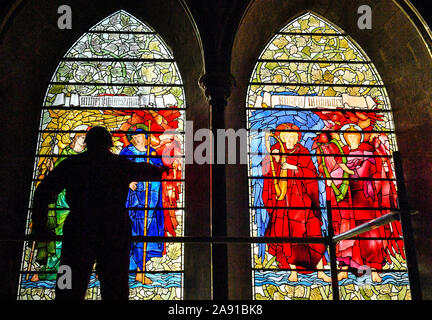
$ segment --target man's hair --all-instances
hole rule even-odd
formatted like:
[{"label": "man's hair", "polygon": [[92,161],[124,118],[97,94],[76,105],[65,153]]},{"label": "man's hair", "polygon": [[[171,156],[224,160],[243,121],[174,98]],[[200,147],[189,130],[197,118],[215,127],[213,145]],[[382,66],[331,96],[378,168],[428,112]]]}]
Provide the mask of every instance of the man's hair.
[{"label": "man's hair", "polygon": [[109,148],[113,146],[112,139],[112,137],[110,133],[106,128],[98,126],[92,128],[87,132],[85,140],[88,149],[105,149]]}]

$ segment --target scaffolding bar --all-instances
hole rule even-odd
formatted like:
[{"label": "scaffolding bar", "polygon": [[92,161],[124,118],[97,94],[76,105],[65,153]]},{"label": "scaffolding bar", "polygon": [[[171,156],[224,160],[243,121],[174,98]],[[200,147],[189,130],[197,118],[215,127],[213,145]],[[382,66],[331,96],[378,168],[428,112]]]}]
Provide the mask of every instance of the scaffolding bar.
[{"label": "scaffolding bar", "polygon": [[360,225],[356,227],[341,234],[334,236],[332,240],[335,244],[336,243],[343,240],[349,239],[366,232],[379,227],[390,223],[396,220],[399,220],[399,211],[394,211],[382,216]]}]

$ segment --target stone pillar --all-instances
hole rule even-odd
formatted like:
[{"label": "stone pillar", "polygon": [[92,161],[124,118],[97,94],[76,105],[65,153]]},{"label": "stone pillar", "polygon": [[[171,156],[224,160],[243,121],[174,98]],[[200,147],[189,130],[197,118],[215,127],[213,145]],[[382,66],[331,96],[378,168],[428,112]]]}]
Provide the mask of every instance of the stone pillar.
[{"label": "stone pillar", "polygon": [[[211,237],[227,237],[226,187],[226,180],[225,165],[216,163],[218,139],[217,134],[217,129],[225,129],[224,112],[234,79],[229,75],[221,73],[209,73],[204,75],[200,78],[199,83],[209,101],[210,113],[210,127],[212,131],[212,144],[213,148],[210,157],[212,163],[210,171],[211,197]],[[212,298],[215,300],[228,300],[228,285],[227,244],[212,244]]]}]

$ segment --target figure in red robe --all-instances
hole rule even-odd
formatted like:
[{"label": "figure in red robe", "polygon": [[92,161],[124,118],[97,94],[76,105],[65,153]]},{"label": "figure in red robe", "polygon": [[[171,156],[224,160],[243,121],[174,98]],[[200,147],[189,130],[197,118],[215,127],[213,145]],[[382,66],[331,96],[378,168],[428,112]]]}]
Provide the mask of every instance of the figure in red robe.
[{"label": "figure in red robe", "polygon": [[[290,124],[283,124],[276,127],[276,132],[272,136],[278,141],[270,147],[269,134],[266,135],[266,147],[270,155],[265,158],[263,162],[264,185],[262,197],[269,214],[269,223],[265,233],[266,237],[307,238],[313,238],[322,237],[321,227],[322,223],[321,212],[319,208],[319,189],[317,179],[317,171],[312,161],[309,150],[299,143],[301,136],[301,132],[291,132],[282,130],[300,130],[297,126]],[[292,269],[289,279],[291,281],[298,281],[297,269],[322,269],[324,261],[324,254],[326,247],[322,244],[288,243],[269,243],[268,252],[275,256],[280,268]],[[332,280],[323,271],[319,271],[317,276],[326,281]]]},{"label": "figure in red robe", "polygon": [[[337,234],[345,232],[357,226],[379,217],[388,212],[388,208],[393,208],[396,203],[394,188],[389,181],[375,180],[383,178],[388,178],[391,172],[385,170],[386,166],[382,158],[373,156],[383,152],[376,149],[378,143],[372,144],[368,142],[364,142],[365,136],[359,126],[352,124],[347,124],[341,128],[342,133],[340,139],[344,145],[342,148],[336,138],[327,144],[319,146],[320,153],[334,155],[321,158],[321,167],[324,171],[324,176],[334,178],[327,181],[327,195],[330,199],[333,208],[332,212],[335,232]],[[395,234],[388,225],[364,233],[360,236],[376,238],[372,240],[362,240],[350,239],[339,242],[337,246],[337,259],[343,270],[339,275],[339,280],[347,278],[347,269],[352,268],[358,271],[366,266],[372,269],[371,275],[374,282],[382,282],[381,278],[376,270],[381,270],[389,258],[389,252],[393,253],[392,248],[400,249],[386,240],[377,239],[391,236]],[[369,135],[368,140],[372,140],[372,135]]]},{"label": "figure in red robe", "polygon": [[[390,156],[391,150],[389,139],[385,133],[372,133],[369,139],[374,147],[374,154],[378,156],[383,156],[377,164],[377,172],[379,173],[379,177],[387,180],[375,181],[378,197],[379,205],[382,210],[382,215],[389,213],[389,212],[398,208],[396,187],[395,182],[389,179],[395,179]],[[405,255],[403,247],[403,241],[390,240],[386,241],[387,254],[395,256],[395,253],[400,254],[403,259],[405,259]],[[391,237],[396,238],[402,237],[402,228],[399,221],[394,221],[387,227]],[[388,255],[388,260],[390,260]]]}]

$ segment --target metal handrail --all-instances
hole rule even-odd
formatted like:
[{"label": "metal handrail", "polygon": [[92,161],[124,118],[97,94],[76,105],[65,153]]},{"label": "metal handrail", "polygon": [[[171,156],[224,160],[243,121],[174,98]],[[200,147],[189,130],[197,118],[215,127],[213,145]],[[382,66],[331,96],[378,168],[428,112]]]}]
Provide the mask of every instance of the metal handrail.
[{"label": "metal handrail", "polygon": [[[356,236],[390,223],[394,221],[400,221],[400,211],[393,211],[389,213],[382,216],[360,225],[343,233],[337,235],[332,238],[333,242],[336,243],[340,241],[352,238]],[[410,215],[414,215],[418,213],[418,210],[412,210],[408,212]]]},{"label": "metal handrail", "polygon": [[[360,225],[343,233],[333,236],[330,240],[327,236],[312,238],[306,238],[292,237],[288,238],[284,237],[191,237],[187,236],[183,237],[147,236],[132,236],[130,240],[137,242],[169,242],[200,243],[209,243],[213,244],[220,243],[285,243],[289,242],[294,243],[326,243],[330,242],[335,243],[356,237],[371,230],[390,223],[394,221],[399,221],[401,211],[396,210]],[[53,235],[42,238],[31,235],[25,235],[20,237],[6,237],[0,238],[0,242],[3,241],[62,241],[64,236]],[[410,210],[408,213],[413,216],[419,212],[416,210]],[[361,240],[373,240],[378,238],[372,237],[368,237]],[[381,239],[387,239],[402,240],[402,238],[395,238],[387,237]]]}]

